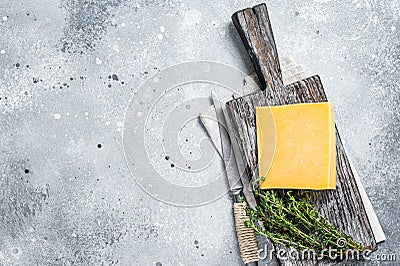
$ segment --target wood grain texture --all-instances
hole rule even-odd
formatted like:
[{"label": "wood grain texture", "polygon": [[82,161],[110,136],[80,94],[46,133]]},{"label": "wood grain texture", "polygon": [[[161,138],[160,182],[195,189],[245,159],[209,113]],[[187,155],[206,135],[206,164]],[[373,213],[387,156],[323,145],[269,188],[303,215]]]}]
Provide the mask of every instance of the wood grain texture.
[{"label": "wood grain texture", "polygon": [[236,12],[232,16],[232,20],[247,50],[255,68],[262,90],[268,87],[283,87],[281,68],[280,67],[278,55],[270,22],[267,9],[265,4],[261,4],[247,9]]},{"label": "wood grain texture", "polygon": [[[314,76],[294,83],[284,87],[282,81],[276,80],[281,77],[278,57],[271,29],[265,26],[270,26],[266,6],[258,6],[237,12],[233,16],[233,20],[250,55],[255,54],[252,58],[256,68],[260,69],[257,77],[267,85],[266,90],[253,93],[233,100],[227,103],[227,110],[233,126],[234,136],[240,145],[240,151],[244,159],[249,178],[253,181],[258,177],[255,106],[271,106],[300,103],[325,102],[327,98],[319,76]],[[315,191],[308,191],[311,200],[319,211],[341,230],[351,236],[364,245],[376,249],[377,245],[358,189],[357,184],[339,134],[336,128],[337,170],[337,190]],[[328,260],[316,261],[309,261],[279,260],[282,265],[326,265],[336,263]],[[280,245],[275,248],[284,248]],[[260,24],[260,19],[265,22]],[[262,45],[261,36],[264,41]]]},{"label": "wood grain texture", "polygon": [[[309,191],[310,198],[318,210],[336,226],[366,246],[370,246],[374,249],[377,247],[369,221],[353,174],[338,131],[336,129],[337,167],[337,186],[336,190],[317,191]],[[240,152],[242,153],[250,178],[254,179],[258,176],[255,113],[255,106],[270,106],[299,103],[323,102],[327,100],[322,84],[318,76],[314,76],[286,86],[286,93],[278,99],[272,96],[275,93],[269,91],[257,92],[234,100],[227,103],[227,108],[229,115],[234,126],[234,134],[236,139],[240,144]],[[284,261],[280,262],[285,265],[307,265],[303,262]],[[329,264],[332,262],[327,261],[323,261],[318,264]],[[308,262],[313,265],[318,262]]]}]

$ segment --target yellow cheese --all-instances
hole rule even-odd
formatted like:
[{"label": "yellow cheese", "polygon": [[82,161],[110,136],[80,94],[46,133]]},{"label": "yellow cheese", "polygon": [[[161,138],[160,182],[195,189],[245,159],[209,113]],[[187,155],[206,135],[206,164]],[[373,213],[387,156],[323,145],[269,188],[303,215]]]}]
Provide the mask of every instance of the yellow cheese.
[{"label": "yellow cheese", "polygon": [[336,188],[336,147],[335,130],[333,114],[333,109],[331,103],[326,102],[324,103],[313,103],[266,107],[256,107],[256,114],[259,176],[266,179],[261,183],[260,188],[265,189],[276,188],[299,189],[312,189],[319,190]]}]

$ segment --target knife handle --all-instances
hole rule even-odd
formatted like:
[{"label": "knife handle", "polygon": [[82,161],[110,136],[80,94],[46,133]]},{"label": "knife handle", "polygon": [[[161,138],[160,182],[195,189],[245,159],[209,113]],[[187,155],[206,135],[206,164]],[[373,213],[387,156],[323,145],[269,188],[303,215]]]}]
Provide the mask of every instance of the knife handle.
[{"label": "knife handle", "polygon": [[253,262],[259,261],[258,250],[255,234],[253,229],[246,226],[244,223],[249,220],[248,216],[247,216],[245,208],[247,204],[244,202],[240,203],[234,203],[234,212],[235,224],[238,242],[241,255],[243,262],[247,265],[252,264],[250,265],[255,265]]}]

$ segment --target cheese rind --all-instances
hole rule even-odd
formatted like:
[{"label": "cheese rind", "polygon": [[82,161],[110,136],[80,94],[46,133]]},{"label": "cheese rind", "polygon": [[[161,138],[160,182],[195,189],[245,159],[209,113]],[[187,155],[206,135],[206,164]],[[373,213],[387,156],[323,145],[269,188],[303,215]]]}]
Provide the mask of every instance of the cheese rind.
[{"label": "cheese rind", "polygon": [[332,103],[324,102],[326,103],[312,103],[267,107],[256,107],[256,114],[259,176],[265,177],[265,181],[261,182],[260,188],[265,189],[275,188],[298,189],[310,189],[319,190],[336,188],[336,145],[335,130]]}]

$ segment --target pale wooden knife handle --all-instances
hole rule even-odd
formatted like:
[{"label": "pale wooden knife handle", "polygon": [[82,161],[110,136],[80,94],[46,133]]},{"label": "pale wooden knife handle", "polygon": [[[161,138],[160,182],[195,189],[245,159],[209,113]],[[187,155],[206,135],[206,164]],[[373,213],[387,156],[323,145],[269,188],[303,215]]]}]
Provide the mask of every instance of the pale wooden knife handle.
[{"label": "pale wooden knife handle", "polygon": [[249,220],[249,218],[246,214],[245,208],[247,204],[244,202],[242,203],[234,203],[234,210],[235,224],[238,241],[239,246],[242,259],[245,264],[259,261],[258,250],[255,234],[253,229],[246,226],[244,222]]}]

